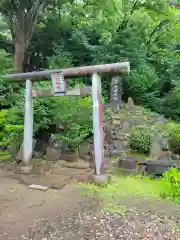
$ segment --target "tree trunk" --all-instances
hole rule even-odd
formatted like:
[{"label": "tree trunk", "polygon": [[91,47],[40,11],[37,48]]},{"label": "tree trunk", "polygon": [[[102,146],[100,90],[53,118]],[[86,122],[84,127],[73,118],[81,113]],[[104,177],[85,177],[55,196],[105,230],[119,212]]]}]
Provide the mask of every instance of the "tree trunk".
[{"label": "tree trunk", "polygon": [[26,45],[25,40],[24,32],[22,29],[21,31],[17,31],[16,36],[14,43],[14,62],[15,68],[16,68],[18,72],[24,72],[24,61],[26,49]]},{"label": "tree trunk", "polygon": [[11,30],[14,46],[14,64],[16,68],[16,70],[20,72],[24,72],[24,63],[26,51],[30,41],[34,32],[35,27],[37,23],[38,17],[40,13],[48,2],[47,0],[39,0],[33,1],[31,8],[27,10],[24,4],[24,0],[18,0],[14,1],[11,1],[15,4],[13,4],[15,17],[15,22],[13,18],[10,20],[11,24]]}]

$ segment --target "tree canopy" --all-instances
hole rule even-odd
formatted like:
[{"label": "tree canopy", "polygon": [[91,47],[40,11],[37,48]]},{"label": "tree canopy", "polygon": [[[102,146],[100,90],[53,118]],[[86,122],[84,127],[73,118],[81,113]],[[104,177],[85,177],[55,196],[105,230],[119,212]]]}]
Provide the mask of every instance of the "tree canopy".
[{"label": "tree canopy", "polygon": [[[173,119],[179,122],[180,116],[180,79],[179,75],[180,61],[180,11],[177,0],[175,5],[163,0],[80,0],[1,0],[0,5],[0,65],[1,75],[11,71],[28,71],[55,68],[117,62],[122,61],[129,61],[131,65],[131,71],[130,75],[122,78],[124,90],[124,100],[131,96],[135,102]],[[53,115],[53,111],[57,112],[58,105],[56,101],[51,99],[40,100],[36,99],[35,104],[35,109],[36,133],[49,128],[52,123],[56,123],[58,119]],[[21,87],[19,93],[13,91],[12,87],[3,82],[0,88],[1,94],[4,98],[1,102],[1,109],[9,108],[9,114],[11,113],[19,124],[22,124],[23,113],[18,112],[22,111],[24,87]],[[108,101],[110,84],[109,78],[103,78],[103,93],[104,99]],[[76,103],[82,108],[90,103],[88,98],[86,104],[79,99]],[[87,84],[91,80],[83,78],[74,84]],[[66,99],[60,104],[66,104],[73,116],[75,116]],[[80,130],[71,125],[73,134],[78,135]],[[64,109],[63,121],[61,116],[60,120],[64,125],[64,119],[72,119],[67,117]],[[84,127],[90,129],[89,120],[86,119]],[[41,88],[47,87],[41,84]],[[14,124],[11,119],[10,124]]]}]

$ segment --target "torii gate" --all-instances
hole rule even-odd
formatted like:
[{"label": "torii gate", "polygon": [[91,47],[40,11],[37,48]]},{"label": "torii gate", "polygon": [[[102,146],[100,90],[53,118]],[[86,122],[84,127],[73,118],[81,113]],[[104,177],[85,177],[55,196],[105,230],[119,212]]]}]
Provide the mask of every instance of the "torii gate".
[{"label": "torii gate", "polygon": [[[101,175],[101,168],[103,165],[104,158],[103,127],[103,109],[101,101],[101,75],[115,76],[130,72],[130,66],[129,62],[121,62],[123,63],[118,63],[99,65],[88,66],[82,67],[78,67],[63,69],[52,70],[12,74],[5,76],[5,78],[13,83],[23,83],[25,80],[26,86],[25,96],[24,129],[23,159],[24,166],[28,166],[31,162],[32,158],[33,146],[33,101],[32,97],[57,96],[77,95],[92,94],[93,112],[93,123],[94,143],[95,165],[96,175]],[[85,77],[92,76],[92,87],[80,88],[68,88],[68,79],[71,78]],[[45,81],[49,79],[50,77],[52,81],[53,90],[43,90],[39,91],[33,90],[33,81]]]}]

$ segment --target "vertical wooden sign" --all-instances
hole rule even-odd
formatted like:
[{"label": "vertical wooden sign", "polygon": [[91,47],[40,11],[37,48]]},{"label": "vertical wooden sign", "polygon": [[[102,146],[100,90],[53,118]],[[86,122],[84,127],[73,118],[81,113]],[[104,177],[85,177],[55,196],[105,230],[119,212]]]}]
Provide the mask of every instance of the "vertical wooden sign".
[{"label": "vertical wooden sign", "polygon": [[54,72],[56,73],[51,73],[51,77],[53,89],[54,94],[57,95],[61,95],[66,93],[67,89],[66,80],[65,82],[64,76],[62,72]]}]

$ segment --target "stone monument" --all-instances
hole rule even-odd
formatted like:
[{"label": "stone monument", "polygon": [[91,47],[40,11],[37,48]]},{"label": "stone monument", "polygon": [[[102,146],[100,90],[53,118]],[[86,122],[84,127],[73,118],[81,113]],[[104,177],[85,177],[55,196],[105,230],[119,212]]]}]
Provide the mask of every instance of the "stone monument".
[{"label": "stone monument", "polygon": [[111,86],[110,99],[111,104],[115,106],[117,110],[122,107],[123,104],[122,99],[123,91],[121,79],[120,77],[116,76],[117,77],[113,77],[111,82]]}]

